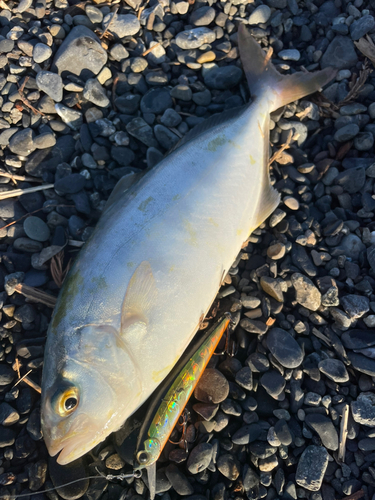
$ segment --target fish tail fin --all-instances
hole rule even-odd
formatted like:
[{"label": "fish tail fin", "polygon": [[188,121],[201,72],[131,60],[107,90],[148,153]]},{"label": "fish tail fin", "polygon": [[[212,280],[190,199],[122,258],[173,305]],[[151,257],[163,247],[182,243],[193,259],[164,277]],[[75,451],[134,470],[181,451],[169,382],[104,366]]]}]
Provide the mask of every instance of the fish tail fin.
[{"label": "fish tail fin", "polygon": [[326,68],[322,70],[311,73],[307,72],[298,72],[291,75],[283,75],[278,72],[271,62],[272,48],[266,54],[250,34],[244,25],[240,25],[238,33],[239,49],[244,71],[246,75],[252,97],[259,97],[265,90],[272,91],[270,101],[270,112],[271,112],[287,104],[319,90],[327,83],[333,79],[337,72],[335,68]]}]

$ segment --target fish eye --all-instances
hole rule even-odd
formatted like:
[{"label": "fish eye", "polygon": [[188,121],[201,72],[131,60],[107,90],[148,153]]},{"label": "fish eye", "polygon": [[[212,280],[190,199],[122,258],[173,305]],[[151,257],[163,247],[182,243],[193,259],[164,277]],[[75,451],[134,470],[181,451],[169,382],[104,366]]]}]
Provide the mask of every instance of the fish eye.
[{"label": "fish eye", "polygon": [[150,454],[146,451],[140,451],[137,455],[137,460],[140,465],[145,465],[148,463],[150,456]]},{"label": "fish eye", "polygon": [[79,402],[79,396],[77,387],[70,386],[70,387],[58,390],[53,397],[51,401],[54,407],[56,412],[62,417],[68,416],[75,411],[78,406]]}]

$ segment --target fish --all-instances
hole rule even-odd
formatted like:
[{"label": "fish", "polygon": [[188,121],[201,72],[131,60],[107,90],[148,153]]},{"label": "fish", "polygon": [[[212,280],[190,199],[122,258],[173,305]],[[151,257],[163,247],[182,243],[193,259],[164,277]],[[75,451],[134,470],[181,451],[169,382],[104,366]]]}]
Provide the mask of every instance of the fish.
[{"label": "fish", "polygon": [[243,25],[238,30],[239,51],[252,98],[252,103],[209,118],[190,132],[150,171],[131,185],[127,177],[122,178],[115,187],[91,237],[81,250],[63,284],[48,328],[42,380],[41,422],[44,439],[50,455],[56,456],[59,464],[67,464],[82,456],[119,428],[149,397],[172,369],[198,330],[232,264],[249,236],[279,205],[279,194],[271,184],[269,172],[269,133],[271,112],[306,95],[319,90],[335,76],[335,70],[329,68],[313,73],[305,72],[282,76],[272,65],[270,51],[266,54]]}]

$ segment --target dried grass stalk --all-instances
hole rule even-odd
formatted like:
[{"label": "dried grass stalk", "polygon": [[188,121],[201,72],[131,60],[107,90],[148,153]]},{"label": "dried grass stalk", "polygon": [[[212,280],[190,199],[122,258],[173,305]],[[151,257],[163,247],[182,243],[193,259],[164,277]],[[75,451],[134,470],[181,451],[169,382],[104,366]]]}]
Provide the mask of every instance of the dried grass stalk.
[{"label": "dried grass stalk", "polygon": [[33,287],[20,283],[15,286],[15,291],[25,296],[29,300],[37,303],[41,303],[53,309],[56,303],[57,299],[53,296],[45,292]]},{"label": "dried grass stalk", "polygon": [[64,269],[63,265],[64,257],[64,250],[61,250],[58,254],[54,255],[51,260],[50,265],[51,274],[54,281],[59,288],[61,288],[66,277],[70,269],[71,265],[71,261],[70,259],[65,269]]}]

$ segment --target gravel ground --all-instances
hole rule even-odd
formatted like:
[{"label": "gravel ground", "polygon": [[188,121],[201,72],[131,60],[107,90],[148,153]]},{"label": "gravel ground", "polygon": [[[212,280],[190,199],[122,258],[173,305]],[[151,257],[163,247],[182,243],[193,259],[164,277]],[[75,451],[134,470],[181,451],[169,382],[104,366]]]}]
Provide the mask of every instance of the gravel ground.
[{"label": "gravel ground", "polygon": [[[375,499],[375,333],[375,206],[374,191],[375,79],[355,43],[367,34],[375,39],[374,1],[360,0],[254,0],[213,1],[131,0],[104,3],[69,0],[0,0],[0,193],[54,183],[54,187],[0,201],[0,357],[0,498],[8,499],[17,494],[35,492],[79,478],[100,473],[116,475],[129,470],[126,429],[109,438],[91,453],[64,469],[48,456],[40,429],[40,386],[45,336],[54,301],[70,261],[89,237],[117,180],[128,173],[154,166],[187,131],[214,113],[242,105],[249,97],[238,54],[237,26],[248,23],[251,34],[265,47],[272,46],[274,63],[282,73],[334,66],[339,70],[335,81],[321,94],[287,106],[272,114],[271,133],[273,180],[283,199],[278,210],[252,235],[233,266],[219,295],[222,307],[231,310],[236,322],[236,356],[214,356],[191,402],[187,431],[188,449],[168,443],[158,464],[157,492],[165,500],[186,496],[189,500],[264,499]],[[147,477],[123,481],[85,480],[34,499],[139,500],[148,498]],[[340,430],[347,417],[347,441],[344,461]],[[43,293],[37,304],[26,300],[37,289]],[[27,373],[29,378],[15,386],[17,379]]]}]

